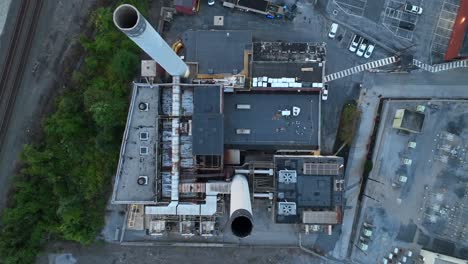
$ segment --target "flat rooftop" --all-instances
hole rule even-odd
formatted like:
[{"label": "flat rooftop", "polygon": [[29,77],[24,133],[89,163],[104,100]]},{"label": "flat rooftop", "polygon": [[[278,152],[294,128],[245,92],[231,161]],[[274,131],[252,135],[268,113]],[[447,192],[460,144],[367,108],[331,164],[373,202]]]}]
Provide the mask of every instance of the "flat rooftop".
[{"label": "flat rooftop", "polygon": [[185,50],[186,62],[198,62],[198,74],[236,74],[241,73],[244,69],[244,51],[247,49],[251,49],[252,39],[252,33],[249,31],[236,30],[228,31],[206,30],[197,31],[189,30],[184,33],[182,37],[186,51]]},{"label": "flat rooftop", "polygon": [[253,42],[253,61],[258,61],[285,62],[303,62],[314,61],[319,62],[325,60],[325,55],[326,51],[323,43],[299,42]]},{"label": "flat rooftop", "polygon": [[[157,122],[159,99],[159,88],[152,88],[135,85],[133,90],[132,99],[129,111],[128,118],[121,150],[119,163],[115,181],[112,199],[114,203],[121,203],[125,204],[133,202],[145,202],[150,203],[155,201],[155,192],[156,152],[157,135],[158,127]],[[148,184],[140,186],[137,182],[139,176],[148,176]]]},{"label": "flat rooftop", "polygon": [[414,131],[418,131],[418,132],[422,131],[423,125],[424,124],[425,114],[410,110],[406,109],[405,109],[401,124],[401,127],[407,129]]},{"label": "flat rooftop", "polygon": [[[375,138],[372,161],[374,165],[364,190],[360,209],[359,218],[356,222],[356,229],[354,241],[358,241],[364,221],[373,224],[373,236],[366,254],[353,246],[352,260],[361,263],[370,263],[389,254],[389,249],[396,247],[405,248],[409,244],[442,254],[468,260],[468,227],[467,223],[468,211],[468,187],[467,183],[468,155],[468,100],[406,100],[384,99],[382,103],[378,128]],[[421,133],[401,133],[393,127],[394,113],[399,109],[415,109],[419,105],[425,105],[425,123]],[[403,164],[402,158],[413,160],[410,166]],[[407,176],[407,180],[404,184],[398,180],[401,175]],[[413,148],[408,146],[409,141],[416,143]]]},{"label": "flat rooftop", "polygon": [[[276,221],[279,223],[300,223],[303,218],[303,212],[308,211],[306,218],[310,220],[323,221],[327,219],[331,219],[329,224],[333,224],[337,221],[336,217],[331,217],[325,218],[319,216],[337,216],[334,212],[336,208],[342,206],[342,189],[335,187],[335,181],[343,180],[343,158],[332,156],[285,156],[277,155],[274,159],[277,176],[277,201],[282,202],[295,203],[296,209],[296,214],[292,215],[283,215],[277,209]],[[281,171],[287,171],[292,172],[296,175],[295,180],[287,181],[280,175]],[[315,215],[311,212],[321,212],[326,215]]]},{"label": "flat rooftop", "polygon": [[322,83],[323,78],[325,55],[326,51],[324,45],[320,43],[296,42],[254,42],[253,47],[252,72],[252,77],[287,78],[295,78],[296,82],[317,83]]},{"label": "flat rooftop", "polygon": [[252,76],[257,77],[282,78],[282,77],[289,78],[295,78],[297,82],[321,83],[323,78],[323,68],[324,64],[320,62],[256,62],[252,62]]},{"label": "flat rooftop", "polygon": [[198,86],[194,88],[194,114],[192,120],[193,130],[192,128],[193,142],[193,155],[222,155],[224,151],[223,144],[223,117],[221,113],[222,111],[222,92],[220,86],[202,87]]},{"label": "flat rooftop", "polygon": [[266,10],[268,6],[268,1],[262,0],[250,1],[252,0],[239,0],[238,3],[238,5],[247,7],[258,10],[262,11],[266,11]]},{"label": "flat rooftop", "polygon": [[[319,145],[319,110],[320,98],[318,93],[249,93],[224,94],[224,113],[225,117],[224,126],[224,143],[229,148],[260,150],[296,149],[311,150],[318,149]],[[292,113],[293,107],[298,107],[300,110],[299,115],[295,116]],[[236,105],[249,105],[250,109],[238,109]],[[249,133],[239,134],[237,129],[247,129]],[[282,116],[283,109],[291,112],[290,116]]]}]

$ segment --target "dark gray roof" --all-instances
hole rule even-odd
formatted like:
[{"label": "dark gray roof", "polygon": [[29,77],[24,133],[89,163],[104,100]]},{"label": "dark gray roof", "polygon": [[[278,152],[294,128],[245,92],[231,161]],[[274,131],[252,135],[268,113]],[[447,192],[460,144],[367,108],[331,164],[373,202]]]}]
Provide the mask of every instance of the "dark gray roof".
[{"label": "dark gray roof", "polygon": [[238,1],[238,5],[239,5],[262,11],[266,11],[268,5],[268,1],[264,0],[240,0]]},{"label": "dark gray roof", "polygon": [[[335,180],[342,180],[344,170],[341,165],[345,161],[340,157],[327,156],[325,157],[319,156],[275,156],[274,160],[277,182],[276,186],[278,195],[277,202],[292,202],[296,203],[296,215],[291,215],[287,216],[276,214],[276,222],[281,223],[301,223],[301,215],[304,210],[316,210],[334,211],[338,207],[343,206],[342,195],[342,190],[334,189]],[[310,172],[304,171],[304,164],[326,164],[341,167],[337,172],[329,175],[317,174],[306,174]],[[282,183],[278,174],[280,170],[296,171],[297,175],[297,183]]]},{"label": "dark gray roof", "polygon": [[198,114],[207,113],[221,113],[221,87],[217,86],[194,86],[194,113]]},{"label": "dark gray roof", "polygon": [[198,62],[198,73],[203,74],[218,74],[225,73],[236,74],[242,72],[244,65],[244,51],[250,47],[252,42],[252,33],[249,31],[196,31],[188,30],[183,35],[183,40],[185,47],[186,62]]},{"label": "dark gray roof", "polygon": [[194,114],[192,118],[192,123],[193,149],[192,151],[193,155],[222,155],[224,146],[223,145],[223,117],[221,113],[221,88],[218,86],[196,86],[194,89]]},{"label": "dark gray roof", "polygon": [[[297,82],[322,83],[323,63],[313,62],[252,62],[252,77],[260,77],[264,76],[274,78],[280,78],[284,77],[293,78],[298,78]],[[303,71],[302,68],[313,68],[313,71]]]},{"label": "dark gray roof", "polygon": [[192,122],[193,128],[192,127],[193,143],[193,155],[222,155],[224,147],[223,144],[223,116],[220,114],[194,114],[192,118]]},{"label": "dark gray roof", "polygon": [[326,176],[298,175],[297,189],[297,205],[300,207],[328,207],[332,206],[332,192],[333,184],[331,176]]},{"label": "dark gray roof", "polygon": [[[252,93],[224,94],[224,112],[225,116],[224,129],[225,144],[229,147],[243,149],[264,149],[268,150],[289,149],[305,149],[310,150],[318,148],[319,97],[319,93]],[[289,110],[292,112],[293,105],[301,109],[300,114],[296,117],[290,116],[288,118],[281,116],[281,110]],[[241,110],[237,109],[237,104],[249,104],[252,108],[248,110]],[[251,134],[237,134],[235,129],[250,129]]]}]

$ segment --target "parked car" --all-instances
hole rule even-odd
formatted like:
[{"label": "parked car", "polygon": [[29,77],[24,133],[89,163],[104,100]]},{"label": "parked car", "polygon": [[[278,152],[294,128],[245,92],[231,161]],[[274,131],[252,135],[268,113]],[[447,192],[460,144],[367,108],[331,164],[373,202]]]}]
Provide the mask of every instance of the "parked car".
[{"label": "parked car", "polygon": [[415,14],[421,15],[423,11],[423,9],[421,7],[413,5],[407,3],[404,7],[404,11]]},{"label": "parked car", "polygon": [[368,44],[368,40],[364,39],[363,40],[359,46],[359,47],[356,54],[358,55],[356,56],[362,57],[364,54],[367,48]]},{"label": "parked car", "polygon": [[366,59],[370,58],[370,57],[372,54],[375,47],[375,44],[371,43],[367,46],[366,52],[365,50],[364,56]]},{"label": "parked car", "polygon": [[215,4],[215,0],[208,0],[208,4],[209,6],[213,6]]},{"label": "parked car", "polygon": [[353,52],[357,52],[356,51],[363,39],[363,38],[357,35],[354,35],[354,36],[349,47],[349,51]]},{"label": "parked car", "polygon": [[328,99],[328,87],[326,84],[325,86],[322,90],[322,100],[325,101]]},{"label": "parked car", "polygon": [[410,31],[413,31],[415,26],[414,24],[404,21],[400,21],[399,23],[399,27]]},{"label": "parked car", "polygon": [[329,38],[334,39],[336,35],[338,27],[338,24],[336,23],[332,23],[331,27],[330,28],[329,35],[328,33]]}]

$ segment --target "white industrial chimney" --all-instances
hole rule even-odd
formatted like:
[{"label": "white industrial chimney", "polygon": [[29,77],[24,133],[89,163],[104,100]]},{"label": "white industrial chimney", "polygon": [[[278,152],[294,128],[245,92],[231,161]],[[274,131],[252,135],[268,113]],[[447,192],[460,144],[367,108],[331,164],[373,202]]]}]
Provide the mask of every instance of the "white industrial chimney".
[{"label": "white industrial chimney", "polygon": [[248,236],[251,234],[253,227],[253,220],[249,188],[248,183],[246,176],[240,174],[234,175],[231,185],[230,214],[230,218],[231,228],[232,233],[238,237],[243,238]]},{"label": "white industrial chimney", "polygon": [[169,46],[157,32],[140,13],[134,6],[127,4],[123,4],[116,8],[113,15],[113,20],[115,25],[159,64],[170,74],[173,76],[187,77],[189,73],[189,68]]}]

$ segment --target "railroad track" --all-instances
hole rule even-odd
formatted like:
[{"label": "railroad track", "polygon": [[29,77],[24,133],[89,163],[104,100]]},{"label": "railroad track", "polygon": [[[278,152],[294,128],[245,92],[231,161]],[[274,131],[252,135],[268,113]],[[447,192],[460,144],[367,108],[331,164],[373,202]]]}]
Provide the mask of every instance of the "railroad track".
[{"label": "railroad track", "polygon": [[22,0],[20,8],[15,23],[13,31],[13,35],[7,48],[5,60],[1,73],[0,84],[0,146],[2,146],[4,139],[15,103],[17,94],[21,84],[23,75],[28,58],[35,32],[41,9],[43,4],[43,0]]}]

